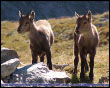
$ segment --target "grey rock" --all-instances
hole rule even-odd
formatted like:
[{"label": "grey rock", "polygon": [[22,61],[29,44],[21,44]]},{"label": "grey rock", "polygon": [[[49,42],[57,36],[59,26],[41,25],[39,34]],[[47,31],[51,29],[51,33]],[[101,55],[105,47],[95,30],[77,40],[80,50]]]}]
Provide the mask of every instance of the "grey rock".
[{"label": "grey rock", "polygon": [[4,83],[1,79],[1,84],[5,84]]},{"label": "grey rock", "polygon": [[19,64],[20,62],[18,58],[13,58],[15,59],[11,59],[1,64],[1,78],[4,78],[8,76],[13,73]]},{"label": "grey rock", "polygon": [[13,50],[6,48],[1,48],[1,64],[11,59],[18,58],[18,55],[16,51],[14,50]]},{"label": "grey rock", "polygon": [[13,74],[13,78],[11,80],[10,78],[10,83],[49,83],[53,84],[54,83],[64,83],[64,80],[66,83],[69,79],[70,81],[70,79],[66,74],[65,72],[56,72],[48,69],[48,68],[45,63],[40,62],[40,63],[29,65],[19,68],[17,68]]},{"label": "grey rock", "polygon": [[4,83],[5,84],[1,79],[1,87],[4,87]]}]

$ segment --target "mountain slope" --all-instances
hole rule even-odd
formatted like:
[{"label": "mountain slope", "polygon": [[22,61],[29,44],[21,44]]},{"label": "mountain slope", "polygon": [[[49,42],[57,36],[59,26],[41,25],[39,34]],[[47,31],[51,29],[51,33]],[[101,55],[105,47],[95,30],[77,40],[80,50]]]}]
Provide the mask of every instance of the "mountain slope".
[{"label": "mountain slope", "polygon": [[34,10],[36,13],[36,20],[39,19],[44,19],[53,18],[65,16],[74,16],[74,13],[75,11],[81,14],[83,14],[87,13],[88,10],[91,10],[93,14],[100,13],[102,13],[109,10],[109,1],[10,1],[12,2],[8,1],[2,1],[1,4],[1,20],[18,20],[19,18],[18,14],[18,10],[22,10],[24,14],[28,13],[29,11]]}]

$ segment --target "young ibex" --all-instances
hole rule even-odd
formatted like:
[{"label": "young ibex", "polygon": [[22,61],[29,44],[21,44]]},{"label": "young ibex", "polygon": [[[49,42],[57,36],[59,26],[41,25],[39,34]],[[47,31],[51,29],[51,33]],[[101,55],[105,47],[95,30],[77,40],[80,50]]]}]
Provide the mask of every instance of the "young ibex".
[{"label": "young ibex", "polygon": [[33,11],[32,10],[29,14],[25,15],[22,14],[20,10],[19,13],[19,17],[20,15],[19,24],[18,30],[17,28],[18,33],[22,33],[29,32],[30,45],[32,56],[32,64],[35,63],[37,63],[38,56],[40,57],[40,61],[43,62],[44,62],[44,57],[46,54],[47,60],[47,64],[50,70],[52,70],[52,66],[51,55],[51,49],[50,51],[51,46],[54,41],[54,36],[53,32],[51,28],[51,26],[49,22],[45,20],[40,20],[35,23],[34,19],[35,17],[35,12]]},{"label": "young ibex", "polygon": [[89,70],[88,65],[86,59],[88,53],[90,56],[90,71],[89,76],[90,80],[93,80],[93,76],[94,76],[93,72],[94,64],[94,58],[96,53],[96,49],[99,41],[99,36],[96,28],[95,25],[92,24],[92,15],[91,11],[88,11],[88,14],[82,15],[81,16],[79,15],[75,12],[75,17],[76,15],[77,19],[76,23],[77,25],[74,32],[74,53],[75,57],[74,62],[74,69],[73,73],[76,74],[77,72],[77,67],[79,60],[78,53],[80,53],[81,61],[81,69],[80,78],[83,79],[85,75],[85,71],[88,71]]}]

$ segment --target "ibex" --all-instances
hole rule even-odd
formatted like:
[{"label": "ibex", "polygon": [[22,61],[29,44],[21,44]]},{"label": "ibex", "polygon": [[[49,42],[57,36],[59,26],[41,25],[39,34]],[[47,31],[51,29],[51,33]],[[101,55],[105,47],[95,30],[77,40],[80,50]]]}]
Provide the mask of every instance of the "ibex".
[{"label": "ibex", "polygon": [[47,64],[50,70],[52,70],[52,66],[51,55],[51,45],[53,44],[54,40],[54,36],[50,23],[46,20],[39,20],[35,23],[34,19],[35,17],[35,13],[36,12],[32,11],[26,15],[24,15],[20,12],[22,11],[19,11],[19,17],[20,15],[19,24],[18,30],[17,28],[18,33],[23,33],[28,32],[29,34],[30,43],[30,47],[32,55],[32,64],[37,63],[38,55],[40,58],[40,62],[44,62],[44,58],[45,54],[47,58]]},{"label": "ibex", "polygon": [[91,11],[88,11],[88,14],[82,15],[80,15],[75,12],[75,17],[76,15],[77,19],[76,23],[77,25],[74,32],[74,53],[75,57],[74,62],[74,69],[73,73],[76,74],[77,72],[77,68],[79,60],[78,54],[80,53],[81,61],[81,69],[80,78],[83,79],[85,75],[85,72],[88,71],[89,71],[89,70],[86,58],[88,53],[90,56],[90,70],[89,77],[91,81],[93,80],[93,76],[94,76],[93,72],[94,64],[94,58],[96,53],[96,49],[99,41],[99,37],[97,29],[95,26],[95,25],[92,24],[92,15]]}]

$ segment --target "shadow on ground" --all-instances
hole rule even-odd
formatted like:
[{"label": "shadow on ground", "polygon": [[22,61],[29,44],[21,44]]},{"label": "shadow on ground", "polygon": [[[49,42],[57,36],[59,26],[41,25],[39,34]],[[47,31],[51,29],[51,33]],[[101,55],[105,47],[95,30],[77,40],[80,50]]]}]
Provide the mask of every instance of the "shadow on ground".
[{"label": "shadow on ground", "polygon": [[85,74],[85,76],[84,80],[80,80],[80,78],[76,75],[72,74],[71,84],[72,82],[73,84],[76,83],[89,83],[89,84],[94,82],[92,81],[88,78],[90,77]]}]

